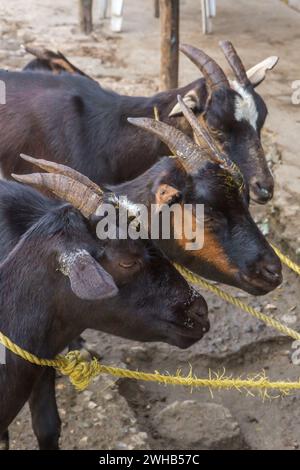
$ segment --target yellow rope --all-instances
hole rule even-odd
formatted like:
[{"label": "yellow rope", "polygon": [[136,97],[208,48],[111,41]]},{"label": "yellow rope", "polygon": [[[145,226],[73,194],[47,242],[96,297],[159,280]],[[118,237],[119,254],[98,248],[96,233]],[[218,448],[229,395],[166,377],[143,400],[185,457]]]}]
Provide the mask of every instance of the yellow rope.
[{"label": "yellow rope", "polygon": [[286,256],[276,247],[272,244],[271,245],[275,252],[282,262],[297,274],[300,276],[300,266],[291,260]]},{"label": "yellow rope", "polygon": [[262,313],[226,292],[206,281],[199,276],[193,273],[186,268],[178,264],[174,264],[177,270],[185,277],[187,281],[193,284],[198,285],[214,293],[224,300],[238,307],[253,316],[262,321],[269,326],[277,330],[285,335],[290,337],[296,340],[300,340],[300,333],[282,324],[278,321],[274,319],[269,316]]},{"label": "yellow rope", "polygon": [[[148,373],[124,369],[116,367],[102,365],[95,357],[90,363],[82,358],[79,351],[72,351],[65,355],[58,355],[53,360],[47,359],[41,359],[12,342],[7,336],[0,332],[0,342],[9,350],[23,359],[35,365],[53,367],[63,374],[69,376],[71,383],[79,390],[85,389],[89,384],[93,378],[103,373],[118,377],[147,381],[157,382],[165,384],[187,386],[192,388],[197,387],[207,387],[211,390],[216,389],[235,389],[241,391],[245,391],[251,394],[250,390],[259,390],[263,398],[268,397],[268,390],[277,390],[282,394],[286,394],[292,390],[300,390],[300,380],[295,382],[283,381],[270,381],[263,372],[255,377],[239,378],[227,377],[223,374],[209,372],[209,378],[198,378],[190,372],[187,377],[183,377],[179,370],[175,376],[161,374],[158,372],[152,373]],[[206,288],[215,293],[225,300],[237,306],[281,332],[295,339],[300,339],[300,334],[294,330],[285,326],[247,305],[213,285],[205,281],[185,268],[176,264],[176,268],[191,282]],[[276,250],[280,253],[282,261],[299,274],[300,267]]]},{"label": "yellow rope", "polygon": [[0,333],[0,343],[16,355],[29,362],[35,365],[52,367],[56,367],[65,363],[65,356],[61,355],[57,356],[54,360],[44,359],[39,358],[33,354],[25,350],[11,341],[10,339],[1,332]]},{"label": "yellow rope", "polygon": [[178,385],[192,388],[207,387],[212,390],[217,389],[235,389],[241,391],[259,390],[260,394],[264,397],[268,397],[268,390],[276,390],[285,395],[294,390],[300,390],[300,380],[295,382],[277,381],[271,381],[266,377],[264,371],[253,378],[249,377],[247,379],[227,377],[221,374],[209,372],[209,378],[198,378],[190,372],[186,377],[182,376],[179,370],[175,376],[168,375],[157,372],[153,373],[148,373],[103,365],[95,358],[89,362],[85,361],[80,355],[79,351],[75,351],[69,352],[66,356],[58,355],[54,360],[40,359],[16,345],[8,338],[4,334],[0,333],[0,342],[8,349],[25,360],[35,365],[53,367],[63,374],[69,376],[71,382],[77,390],[84,390],[90,383],[93,378],[103,373],[117,377],[154,382],[158,382],[167,385]]},{"label": "yellow rope", "polygon": [[277,390],[280,394],[285,395],[294,390],[300,390],[300,380],[295,382],[281,381],[270,381],[263,372],[255,377],[239,378],[226,377],[224,374],[212,373],[210,370],[208,378],[198,378],[190,372],[186,377],[182,376],[179,370],[175,376],[158,373],[160,372],[148,373],[103,365],[95,358],[89,362],[85,361],[80,355],[79,351],[74,351],[70,352],[65,356],[59,355],[53,360],[41,359],[17,346],[4,335],[0,332],[0,340],[2,344],[14,353],[31,363],[41,366],[46,366],[53,367],[63,374],[69,376],[71,382],[77,390],[83,391],[90,383],[93,378],[103,373],[111,376],[152,382],[157,382],[166,385],[178,385],[192,388],[207,387],[213,390],[228,389],[235,389],[239,391],[245,391],[250,394],[250,390],[258,390],[263,398],[269,397],[268,390]]}]

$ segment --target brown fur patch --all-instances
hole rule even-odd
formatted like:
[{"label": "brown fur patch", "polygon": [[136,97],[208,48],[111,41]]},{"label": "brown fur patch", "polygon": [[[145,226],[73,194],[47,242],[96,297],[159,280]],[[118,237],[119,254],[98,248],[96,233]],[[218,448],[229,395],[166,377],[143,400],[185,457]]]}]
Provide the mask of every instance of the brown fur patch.
[{"label": "brown fur patch", "polygon": [[[192,252],[195,257],[209,263],[218,269],[218,271],[225,273],[228,275],[233,275],[237,272],[237,268],[231,264],[228,258],[225,253],[223,248],[218,242],[216,238],[209,227],[207,223],[204,223],[204,243],[202,248],[198,250],[195,250]],[[181,238],[177,240],[178,244],[185,250],[186,244],[191,243],[191,240],[186,239],[184,235],[184,231],[182,226],[180,226],[179,221],[177,227],[176,224],[177,221],[172,218],[174,229],[174,234],[182,234]],[[192,220],[192,228],[195,232],[197,222],[195,217],[193,213]]]},{"label": "brown fur patch", "polygon": [[232,265],[229,260],[225,253],[223,248],[218,242],[213,234],[209,228],[205,224],[204,231],[204,244],[203,248],[199,252],[199,256],[212,264],[217,267],[219,271],[229,274],[234,274],[237,272],[237,268]]}]

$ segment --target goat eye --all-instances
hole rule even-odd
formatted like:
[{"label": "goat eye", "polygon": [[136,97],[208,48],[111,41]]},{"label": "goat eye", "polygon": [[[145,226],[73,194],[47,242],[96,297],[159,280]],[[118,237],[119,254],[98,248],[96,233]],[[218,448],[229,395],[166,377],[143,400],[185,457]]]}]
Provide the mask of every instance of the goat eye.
[{"label": "goat eye", "polygon": [[124,262],[119,262],[119,266],[125,269],[129,269],[137,266],[138,262],[136,261],[122,261]]}]

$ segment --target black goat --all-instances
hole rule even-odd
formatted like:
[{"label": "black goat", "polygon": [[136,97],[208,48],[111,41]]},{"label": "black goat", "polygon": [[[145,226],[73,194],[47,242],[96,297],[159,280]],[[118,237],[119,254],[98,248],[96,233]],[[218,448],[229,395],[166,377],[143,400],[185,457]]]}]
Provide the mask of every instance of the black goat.
[{"label": "black goat", "polygon": [[[0,153],[2,157],[2,167],[8,177],[13,166],[21,174],[33,166],[18,158],[18,153],[24,151],[41,157],[47,155],[55,161],[63,162],[80,171],[98,183],[114,184],[142,171],[146,161],[149,168],[149,159],[144,157],[158,152],[161,140],[166,155],[169,151],[165,144],[181,159],[185,168],[183,178],[181,169],[178,176],[172,165],[165,167],[155,164],[162,171],[156,178],[176,189],[175,195],[186,204],[204,203],[207,221],[203,249],[186,253],[179,239],[163,241],[164,250],[172,259],[185,264],[199,274],[211,279],[231,284],[255,294],[263,294],[277,287],[281,280],[281,263],[255,225],[248,211],[246,193],[241,194],[237,184],[233,183],[228,171],[220,166],[214,155],[218,149],[211,151],[211,144],[203,143],[202,135],[193,128],[201,149],[186,135],[162,122],[140,120],[142,129],[137,130],[127,122],[128,102],[145,102],[142,98],[123,99],[118,95],[104,91],[93,81],[81,76],[7,72],[2,78],[10,77],[7,81],[7,104],[0,109],[0,123],[3,129],[3,138],[0,144]],[[180,145],[173,145],[178,137],[178,144],[182,141],[185,150],[193,148],[193,164],[185,165],[188,159]],[[104,126],[103,136],[99,140],[98,117]],[[144,177],[143,182],[145,190],[154,183]],[[160,139],[156,139],[144,132],[148,127]],[[117,159],[110,157],[108,151],[112,145]],[[206,136],[209,132],[205,120],[201,120]],[[132,149],[139,156],[138,160],[129,155]],[[99,113],[95,99],[100,95]],[[115,122],[118,133],[111,132]],[[99,162],[98,156],[102,151],[104,158]],[[28,96],[33,94],[36,99],[28,101]],[[154,103],[149,100],[148,107],[153,109]],[[81,99],[83,87],[85,100]],[[144,202],[138,199],[134,198],[135,202]],[[178,187],[177,177],[181,182]]]},{"label": "black goat", "polygon": [[[264,294],[278,286],[282,280],[280,260],[261,233],[252,218],[248,209],[247,191],[243,184],[243,180],[238,169],[216,145],[207,128],[201,125],[180,99],[182,110],[193,128],[196,138],[205,140],[206,148],[200,148],[188,136],[164,123],[150,119],[130,119],[130,122],[157,135],[163,142],[167,144],[174,155],[180,156],[181,165],[176,159],[163,159],[144,174],[130,182],[109,187],[118,194],[127,194],[132,201],[145,203],[151,186],[151,182],[156,181],[152,193],[156,192],[156,202],[159,202],[160,189],[181,201],[181,205],[192,204],[193,224],[196,228],[198,224],[195,212],[196,204],[203,204],[205,217],[204,222],[204,243],[202,248],[190,251],[185,249],[185,238],[167,240],[159,238],[159,245],[169,258],[189,267],[193,271],[206,277],[239,287],[255,295]],[[182,222],[174,216],[173,223],[174,235],[177,231],[176,226]]]},{"label": "black goat", "polygon": [[[186,249],[186,240],[182,231],[182,219],[178,213],[167,223],[172,225],[172,236],[166,239],[161,234],[157,242],[169,258],[187,266],[194,271],[206,277],[236,286],[256,295],[263,294],[275,288],[281,281],[281,264],[278,258],[261,233],[252,219],[247,206],[247,190],[242,187],[243,181],[238,169],[232,165],[226,154],[220,152],[205,126],[200,124],[192,113],[181,100],[180,104],[186,117],[193,128],[196,138],[205,139],[206,147],[200,147],[180,131],[160,122],[149,119],[130,119],[132,123],[152,132],[165,142],[173,153],[181,158],[163,158],[144,174],[126,183],[107,187],[120,196],[127,195],[130,201],[148,206],[155,202],[160,206],[167,203],[173,207],[173,202],[180,202],[183,214],[187,204],[192,205],[192,225],[198,230],[204,230],[204,246],[195,247],[191,250]],[[22,155],[25,161],[47,171],[55,171],[68,176],[70,169],[58,164]],[[203,204],[205,213],[204,227],[197,221],[196,204]],[[19,181],[33,183],[31,176],[18,176]],[[38,180],[33,184],[40,185]]]},{"label": "black goat", "polygon": [[[209,328],[206,303],[202,297],[188,285],[166,258],[149,241],[135,240],[113,240],[101,241],[95,236],[94,223],[92,215],[104,196],[85,178],[74,174],[74,178],[58,175],[36,174],[35,178],[40,178],[43,186],[68,202],[50,199],[34,190],[12,182],[0,181],[0,231],[1,235],[0,294],[0,330],[17,344],[42,358],[52,358],[88,327],[112,334],[141,341],[164,341],[182,348],[188,347],[201,338]],[[32,365],[7,351],[6,364],[0,366],[0,436],[4,433],[25,402],[39,393],[43,393],[43,368]],[[55,411],[52,423],[55,429],[59,423],[56,407],[54,402]],[[53,384],[54,376],[53,371],[47,371]],[[41,446],[51,446],[44,440]]]},{"label": "black goat", "polygon": [[[113,166],[106,175],[117,182],[133,178],[152,164],[159,156],[164,155],[165,149],[156,141],[149,147],[145,135],[141,134],[135,137],[135,145],[127,146],[126,136],[134,138],[122,120],[123,114],[134,117],[152,117],[154,105],[161,120],[175,126],[191,135],[191,130],[181,118],[181,111],[176,101],[177,94],[181,95],[189,107],[194,110],[198,117],[204,119],[217,141],[227,152],[235,163],[239,165],[250,188],[251,197],[259,203],[266,203],[273,195],[273,179],[267,164],[260,140],[260,133],[266,119],[267,109],[263,99],[253,89],[265,79],[266,71],[273,68],[279,59],[275,56],[269,57],[246,72],[242,63],[231,43],[225,40],[221,46],[234,72],[236,80],[229,82],[224,73],[217,63],[202,51],[191,46],[183,45],[181,49],[197,66],[205,77],[182,88],[161,93],[150,98],[137,98],[114,95],[114,99],[110,98],[110,92],[99,87],[99,117],[106,121],[107,113],[115,113],[115,108],[119,109],[118,120],[113,122],[109,121],[109,127],[99,119],[97,128],[101,135],[100,140],[109,139],[109,145],[99,153],[102,163],[113,158]],[[29,63],[24,70],[41,71],[86,75],[71,63],[64,55],[47,50],[27,49],[37,57]],[[117,141],[120,137],[119,130],[125,147],[120,155],[125,156],[126,165],[119,161],[119,146]],[[141,151],[146,155],[147,159],[140,160]],[[106,108],[100,110],[102,103]]]}]

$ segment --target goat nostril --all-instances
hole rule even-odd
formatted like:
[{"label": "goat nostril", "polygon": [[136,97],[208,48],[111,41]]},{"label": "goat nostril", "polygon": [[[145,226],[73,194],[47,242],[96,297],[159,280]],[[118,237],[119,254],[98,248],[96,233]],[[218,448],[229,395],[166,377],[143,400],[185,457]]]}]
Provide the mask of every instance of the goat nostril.
[{"label": "goat nostril", "polygon": [[277,278],[281,275],[277,272],[277,268],[276,267],[276,271],[274,267],[266,266],[262,268],[262,271],[268,275],[272,276],[276,278]]},{"label": "goat nostril", "polygon": [[270,197],[270,191],[265,188],[260,188],[260,193],[265,197]]},{"label": "goat nostril", "polygon": [[276,264],[267,264],[261,267],[261,273],[265,279],[276,282],[279,284],[281,281],[282,277],[281,268]]},{"label": "goat nostril", "polygon": [[189,317],[185,320],[184,325],[187,328],[193,329],[195,326],[195,324],[194,320],[193,320]]},{"label": "goat nostril", "polygon": [[206,302],[199,299],[196,300],[198,301],[196,301],[192,304],[187,312],[187,317],[185,321],[184,325],[189,328],[195,328],[196,326],[205,327],[206,325],[208,314],[208,308]]},{"label": "goat nostril", "polygon": [[273,187],[265,187],[267,186],[263,183],[258,182],[260,181],[255,181],[252,183],[252,187],[255,194],[262,200],[266,201],[272,198],[273,194]]}]

